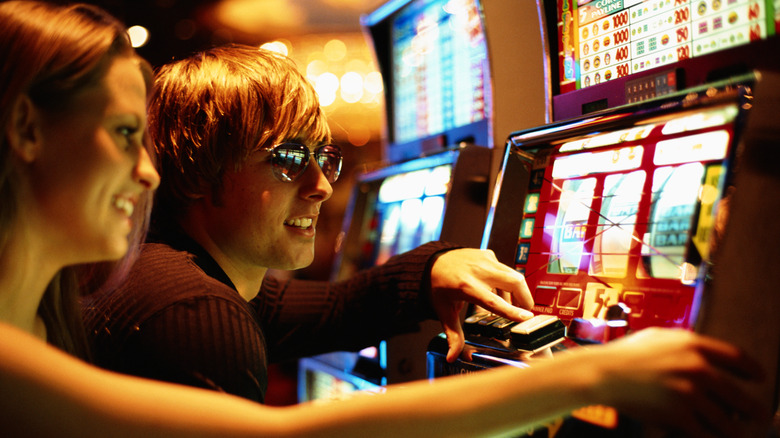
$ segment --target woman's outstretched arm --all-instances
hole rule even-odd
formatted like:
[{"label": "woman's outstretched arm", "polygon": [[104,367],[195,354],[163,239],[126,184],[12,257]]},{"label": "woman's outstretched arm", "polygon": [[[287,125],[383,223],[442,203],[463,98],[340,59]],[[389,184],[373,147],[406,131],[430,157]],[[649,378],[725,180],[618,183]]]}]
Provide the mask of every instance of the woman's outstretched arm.
[{"label": "woman's outstretched arm", "polygon": [[644,420],[681,430],[692,436],[738,436],[740,423],[766,409],[747,396],[744,387],[759,374],[754,364],[729,345],[680,330],[649,330],[606,346],[580,349],[523,369],[507,367],[473,374],[410,384],[375,396],[361,395],[339,402],[305,404],[282,408],[268,407],[224,394],[118,375],[92,367],[8,325],[0,324],[0,424],[6,436],[119,437],[191,437],[332,436],[341,438],[353,436],[465,436],[470,437],[515,431],[588,404],[608,404]]}]

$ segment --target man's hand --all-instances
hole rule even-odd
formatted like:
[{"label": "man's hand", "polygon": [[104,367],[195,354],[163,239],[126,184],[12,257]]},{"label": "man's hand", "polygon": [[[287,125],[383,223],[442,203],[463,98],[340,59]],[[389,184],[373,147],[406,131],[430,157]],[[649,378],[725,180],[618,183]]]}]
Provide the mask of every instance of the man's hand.
[{"label": "man's hand", "polygon": [[462,351],[465,344],[465,340],[460,319],[460,312],[466,302],[474,304],[498,315],[517,321],[522,321],[530,318],[534,315],[528,310],[533,306],[533,299],[523,276],[513,269],[499,262],[492,251],[465,248],[449,251],[438,257],[431,270],[431,301],[447,337],[449,348],[446,361],[453,362]]}]

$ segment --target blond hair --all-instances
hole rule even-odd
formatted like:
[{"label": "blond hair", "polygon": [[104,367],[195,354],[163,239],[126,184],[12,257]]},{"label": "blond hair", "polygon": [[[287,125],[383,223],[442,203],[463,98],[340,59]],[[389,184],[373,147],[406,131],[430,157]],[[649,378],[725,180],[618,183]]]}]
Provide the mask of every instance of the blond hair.
[{"label": "blond hair", "polygon": [[227,167],[240,168],[253,151],[292,139],[309,145],[330,141],[330,131],[320,107],[316,92],[290,59],[271,51],[240,45],[229,45],[208,50],[162,67],[157,74],[149,108],[149,129],[160,164],[161,184],[158,189],[153,215],[163,221],[175,220],[183,215],[190,204],[208,192],[218,199],[222,186],[222,177]]}]

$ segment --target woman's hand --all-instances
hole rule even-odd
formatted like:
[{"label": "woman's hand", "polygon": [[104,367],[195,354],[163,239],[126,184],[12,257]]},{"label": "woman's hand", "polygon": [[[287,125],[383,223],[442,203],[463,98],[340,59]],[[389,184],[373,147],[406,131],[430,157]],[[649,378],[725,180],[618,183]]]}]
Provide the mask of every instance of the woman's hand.
[{"label": "woman's hand", "polygon": [[596,385],[596,398],[626,414],[649,423],[683,432],[686,437],[737,437],[750,419],[765,420],[769,412],[750,392],[749,384],[758,385],[764,376],[760,366],[733,345],[681,329],[649,328],[600,347],[594,348],[587,358],[580,358],[580,363],[593,365],[597,373],[605,384]]},{"label": "woman's hand", "polygon": [[533,299],[523,276],[518,272],[499,262],[492,251],[465,248],[446,252],[437,258],[431,269],[431,301],[447,337],[449,348],[446,361],[453,362],[464,348],[465,341],[460,318],[460,313],[466,302],[474,304],[498,315],[517,321],[522,321],[534,316],[529,310],[533,305]]}]

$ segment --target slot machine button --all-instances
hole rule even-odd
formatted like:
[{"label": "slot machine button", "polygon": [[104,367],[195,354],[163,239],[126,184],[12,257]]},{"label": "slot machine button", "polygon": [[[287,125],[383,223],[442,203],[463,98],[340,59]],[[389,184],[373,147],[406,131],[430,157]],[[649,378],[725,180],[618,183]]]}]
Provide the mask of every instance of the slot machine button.
[{"label": "slot machine button", "polygon": [[554,306],[557,289],[553,287],[547,287],[541,286],[536,288],[534,295],[534,304],[542,306],[550,307]]},{"label": "slot machine button", "polygon": [[479,324],[483,319],[495,316],[490,313],[486,312],[478,312],[469,316],[464,320],[463,329],[466,335],[480,335],[481,331],[481,327]]},{"label": "slot machine button", "polygon": [[557,317],[550,315],[539,315],[513,326],[510,331],[510,341],[513,347],[519,350],[528,351],[537,351],[558,342],[566,336],[566,327]]},{"label": "slot machine button", "polygon": [[464,323],[467,324],[475,324],[486,317],[491,315],[490,313],[484,312],[479,312],[471,315],[465,319]]},{"label": "slot machine button", "polygon": [[559,293],[558,300],[558,307],[562,308],[571,309],[579,309],[581,304],[582,294],[582,290],[578,289],[566,288],[562,288]]},{"label": "slot machine button", "polygon": [[480,325],[480,321],[487,318],[491,318],[495,316],[492,313],[483,311],[475,313],[467,317],[463,322],[463,332],[467,335],[476,336],[480,336],[482,333],[482,325]]},{"label": "slot machine button", "polygon": [[628,291],[623,294],[623,301],[631,310],[631,314],[634,318],[642,316],[645,305],[645,294],[642,292],[638,292]]},{"label": "slot machine button", "polygon": [[629,327],[629,320],[631,313],[631,308],[623,303],[617,303],[617,304],[609,306],[606,313],[606,330],[604,336],[604,343],[624,336],[628,333]]},{"label": "slot machine button", "polygon": [[478,322],[477,325],[479,331],[479,335],[490,337],[492,332],[491,325],[495,322],[502,318],[497,315],[491,315],[483,319]]},{"label": "slot machine button", "polygon": [[605,319],[613,321],[618,320],[628,321],[631,313],[631,308],[623,303],[617,303],[617,304],[609,306],[607,310]]},{"label": "slot machine button", "polygon": [[484,327],[484,334],[489,337],[503,340],[508,339],[511,328],[518,324],[518,322],[510,320],[506,318],[501,317],[492,321]]},{"label": "slot machine button", "polygon": [[579,342],[588,343],[602,343],[605,338],[606,329],[604,320],[579,318],[575,318],[570,322],[567,334],[569,338],[573,339]]}]

